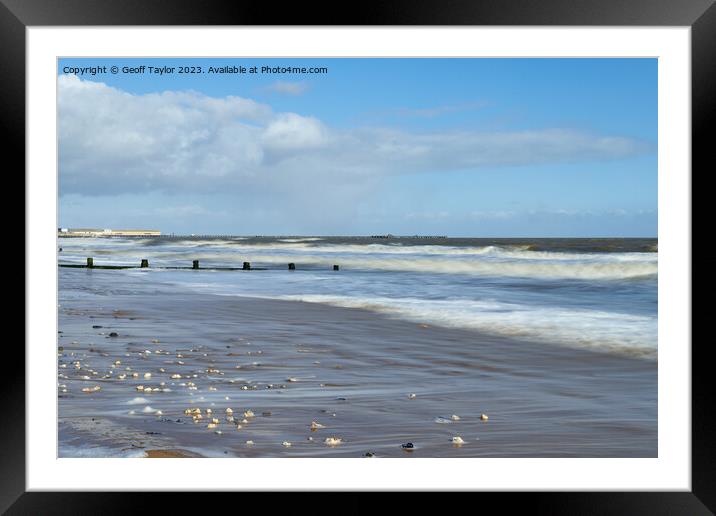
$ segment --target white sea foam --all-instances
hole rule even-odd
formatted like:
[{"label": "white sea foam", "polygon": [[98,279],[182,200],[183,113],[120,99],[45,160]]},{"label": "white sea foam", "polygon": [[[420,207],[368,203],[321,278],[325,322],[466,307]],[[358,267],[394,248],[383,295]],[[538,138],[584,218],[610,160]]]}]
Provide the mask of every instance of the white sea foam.
[{"label": "white sea foam", "polygon": [[136,397],[126,402],[126,404],[131,405],[146,404],[150,401],[145,398],[140,397]]},{"label": "white sea foam", "polygon": [[142,458],[146,455],[143,450],[114,448],[103,446],[93,446],[89,445],[75,446],[60,443],[57,457],[64,458],[112,458],[116,457],[129,458]]},{"label": "white sea foam", "polygon": [[493,301],[447,300],[429,300],[409,298],[364,298],[324,295],[287,295],[274,298],[326,304],[342,307],[366,309],[417,322],[457,328],[472,329],[487,333],[574,347],[590,348],[656,358],[657,340],[657,330],[656,317],[643,316],[602,311],[570,308],[539,307]]}]

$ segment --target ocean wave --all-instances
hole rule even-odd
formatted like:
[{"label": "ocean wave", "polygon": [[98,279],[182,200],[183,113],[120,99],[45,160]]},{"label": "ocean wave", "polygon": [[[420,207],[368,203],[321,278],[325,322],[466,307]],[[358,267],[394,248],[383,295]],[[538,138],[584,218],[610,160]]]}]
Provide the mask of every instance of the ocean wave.
[{"label": "ocean wave", "polygon": [[657,318],[653,317],[585,309],[538,307],[494,301],[442,300],[428,300],[412,298],[359,297],[324,295],[283,295],[279,296],[263,296],[279,299],[326,304],[340,307],[365,309],[416,322],[433,324],[439,326],[476,330],[486,333],[572,347],[585,348],[653,359],[657,357]]},{"label": "ocean wave", "polygon": [[433,245],[415,246],[400,246],[381,244],[317,244],[306,239],[285,239],[290,241],[278,243],[247,243],[236,241],[192,241],[187,244],[168,243],[164,245],[142,246],[111,246],[93,244],[94,248],[83,246],[68,247],[61,255],[63,261],[84,262],[86,256],[98,255],[105,262],[127,265],[148,258],[152,266],[185,266],[198,259],[203,266],[239,266],[247,260],[258,267],[263,266],[280,267],[292,262],[301,267],[330,267],[335,263],[346,269],[417,272],[505,277],[591,280],[626,279],[657,276],[658,270],[658,255],[654,253],[624,252],[620,253],[577,253],[529,250],[524,246],[507,246],[457,247]]}]

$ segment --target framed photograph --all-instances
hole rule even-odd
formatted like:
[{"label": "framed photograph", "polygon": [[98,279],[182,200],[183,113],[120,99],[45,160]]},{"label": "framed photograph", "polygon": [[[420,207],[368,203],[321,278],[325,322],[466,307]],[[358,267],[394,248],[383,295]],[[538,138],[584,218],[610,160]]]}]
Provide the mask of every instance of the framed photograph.
[{"label": "framed photograph", "polygon": [[387,5],[342,20],[311,11],[271,13],[217,2],[210,7],[178,2],[171,8],[128,2],[2,2],[2,105],[9,146],[26,170],[26,353],[17,352],[14,385],[5,408],[27,424],[4,427],[2,508],[12,514],[126,510],[141,503],[107,491],[529,491],[520,498],[497,494],[500,504],[528,503],[539,512],[575,513],[599,506],[611,513],[710,514],[714,507],[711,399],[706,394],[708,362],[691,339],[691,171],[706,159],[705,123],[713,113],[716,8],[709,1],[633,3],[509,1],[498,8],[465,2],[444,6]]}]

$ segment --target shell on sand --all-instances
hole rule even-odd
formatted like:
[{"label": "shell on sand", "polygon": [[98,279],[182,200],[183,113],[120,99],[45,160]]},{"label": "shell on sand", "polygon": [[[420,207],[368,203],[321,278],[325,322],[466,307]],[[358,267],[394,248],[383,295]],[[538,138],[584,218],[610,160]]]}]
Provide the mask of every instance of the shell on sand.
[{"label": "shell on sand", "polygon": [[484,421],[487,421],[489,419],[487,415],[485,414],[481,414],[480,419]]},{"label": "shell on sand", "polygon": [[211,429],[216,428],[217,425],[216,424],[212,422],[212,423],[207,424],[207,429]]},{"label": "shell on sand", "polygon": [[247,440],[245,444],[248,446],[251,446],[255,443],[251,440]]},{"label": "shell on sand", "polygon": [[460,419],[460,417],[458,415],[454,415],[454,413],[451,417],[452,420],[455,421],[459,421]]},{"label": "shell on sand", "polygon": [[319,423],[315,421],[312,421],[310,425],[310,427],[313,431],[314,430],[320,429],[325,427],[324,425]]},{"label": "shell on sand", "polygon": [[329,446],[336,446],[342,443],[342,439],[341,438],[333,437],[329,437],[324,440],[325,444]]},{"label": "shell on sand", "polygon": [[98,385],[93,386],[95,387],[88,387],[82,388],[82,392],[89,393],[96,392],[102,389],[101,388],[99,385]]},{"label": "shell on sand", "polygon": [[289,447],[293,444],[287,441],[285,441],[281,444],[285,447]]},{"label": "shell on sand", "polygon": [[244,412],[244,416],[247,418],[254,417],[254,413],[250,410],[248,410]]},{"label": "shell on sand", "polygon": [[411,399],[412,399],[416,398],[416,394],[414,393],[410,393],[412,394],[409,394],[408,398]]},{"label": "shell on sand", "polygon": [[451,442],[456,445],[461,445],[465,443],[465,441],[459,436],[454,436],[456,437],[452,437]]},{"label": "shell on sand", "polygon": [[230,408],[226,408],[225,412],[230,415],[233,414],[233,410]]}]

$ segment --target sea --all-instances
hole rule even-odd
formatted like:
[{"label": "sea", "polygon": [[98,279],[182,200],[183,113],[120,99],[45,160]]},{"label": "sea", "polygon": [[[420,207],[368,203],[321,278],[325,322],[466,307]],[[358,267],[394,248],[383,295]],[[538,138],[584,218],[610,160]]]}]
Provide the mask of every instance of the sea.
[{"label": "sea", "polygon": [[[149,261],[149,267],[113,271],[114,276],[140,280],[142,284],[157,284],[203,294],[296,301],[360,309],[385,315],[390,318],[519,339],[526,347],[533,343],[619,354],[653,361],[657,360],[658,240],[649,238],[586,239],[568,238],[512,239],[413,237],[237,236],[171,236],[146,238],[59,238],[59,264],[82,264],[91,256],[95,265],[138,266],[143,258]],[[193,260],[199,260],[199,270],[191,270]],[[251,271],[240,270],[245,262],[250,262]]]}]

